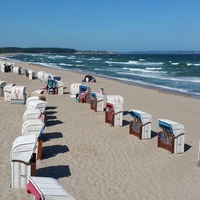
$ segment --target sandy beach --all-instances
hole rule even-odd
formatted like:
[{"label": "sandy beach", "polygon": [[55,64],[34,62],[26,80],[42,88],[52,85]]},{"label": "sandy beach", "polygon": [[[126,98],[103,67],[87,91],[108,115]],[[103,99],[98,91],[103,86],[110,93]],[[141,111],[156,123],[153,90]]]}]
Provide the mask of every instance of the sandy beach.
[{"label": "sandy beach", "polygon": [[[36,169],[37,176],[53,177],[77,200],[161,200],[186,200],[191,199],[195,200],[199,199],[200,177],[200,168],[196,166],[200,137],[198,124],[199,125],[200,114],[199,110],[200,100],[188,96],[180,95],[132,85],[107,79],[100,77],[96,77],[97,83],[87,83],[91,88],[92,92],[99,92],[100,88],[104,88],[105,94],[112,94],[121,95],[124,99],[124,106],[123,127],[113,127],[105,123],[105,113],[92,111],[89,104],[76,103],[74,98],[70,98],[70,87],[72,83],[80,83],[86,74],[76,73],[49,68],[45,68],[20,62],[15,62],[15,66],[21,66],[23,74],[19,75],[12,73],[4,73],[0,71],[0,79],[6,81],[7,84],[12,83],[21,86],[26,86],[26,93],[28,97],[34,90],[43,89],[45,84],[37,80],[29,80],[24,74],[24,69],[29,68],[35,71],[37,76],[37,71],[45,71],[61,77],[65,87],[65,94],[61,95],[49,95],[45,93],[48,104],[47,110],[48,120],[43,137],[43,160],[37,160]],[[0,118],[1,122],[0,129],[0,139],[1,143],[0,148],[0,169],[1,173],[0,184],[1,190],[0,195],[0,199],[4,200],[9,199],[21,200],[34,199],[31,195],[26,193],[26,189],[10,189],[11,177],[11,172],[10,153],[13,142],[18,136],[21,136],[21,128],[23,121],[22,116],[26,109],[26,105],[14,104],[4,101],[3,97],[0,97]],[[130,109],[137,109],[151,114],[153,119],[152,126],[152,132],[159,132],[158,119],[169,119],[183,124],[185,128],[185,152],[181,154],[171,154],[167,150],[157,147],[157,135],[148,140],[140,140],[136,137],[129,134],[129,122],[132,118],[127,114]]]}]

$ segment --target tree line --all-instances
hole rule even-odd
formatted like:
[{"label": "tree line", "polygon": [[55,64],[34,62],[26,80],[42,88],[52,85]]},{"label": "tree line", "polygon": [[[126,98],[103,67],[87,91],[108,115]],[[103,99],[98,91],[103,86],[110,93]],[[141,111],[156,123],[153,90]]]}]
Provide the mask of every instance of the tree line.
[{"label": "tree line", "polygon": [[27,48],[11,47],[0,47],[0,53],[58,53],[56,54],[61,53],[75,53],[78,52],[74,49],[68,48],[45,48],[37,47]]}]

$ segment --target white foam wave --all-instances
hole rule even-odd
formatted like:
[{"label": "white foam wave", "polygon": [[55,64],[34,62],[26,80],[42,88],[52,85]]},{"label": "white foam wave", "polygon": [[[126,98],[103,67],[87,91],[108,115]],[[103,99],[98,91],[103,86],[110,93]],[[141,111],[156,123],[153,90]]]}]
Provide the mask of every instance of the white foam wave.
[{"label": "white foam wave", "polygon": [[152,68],[147,67],[144,69],[151,70],[158,70],[162,69],[162,67],[156,68],[150,67]]},{"label": "white foam wave", "polygon": [[94,70],[98,71],[102,71],[102,69],[98,68],[94,68]]},{"label": "white foam wave", "polygon": [[179,63],[170,63],[173,65],[179,65]]},{"label": "white foam wave", "polygon": [[[188,93],[189,91],[185,89],[179,88],[175,88],[167,86],[152,84],[147,83],[140,80],[135,80],[122,78],[118,78],[116,79],[128,82],[137,83],[143,85],[149,86],[157,88],[169,90],[184,93]],[[198,92],[197,95],[199,95]]]},{"label": "white foam wave", "polygon": [[146,62],[132,61],[130,60],[126,62],[117,62],[109,61],[105,61],[105,63],[112,64],[117,64],[132,65],[138,65],[142,66],[140,65],[145,66],[159,66],[165,64],[162,62]]},{"label": "white foam wave", "polygon": [[89,58],[89,60],[97,60],[98,61],[102,59],[100,58]]},{"label": "white foam wave", "polygon": [[159,71],[155,71],[143,69],[137,68],[131,68],[130,71],[142,72],[147,73],[161,73]]},{"label": "white foam wave", "polygon": [[[182,77],[175,78],[171,77],[161,76],[160,73],[150,73],[152,74],[148,73],[142,74],[134,73],[134,71],[130,72],[115,72],[118,74],[129,75],[141,77],[150,78],[155,78],[161,80],[171,81],[176,82],[194,83],[200,83],[200,79],[198,78],[197,78],[191,77],[193,78],[188,77],[180,78]],[[165,73],[164,71],[163,73]]]},{"label": "white foam wave", "polygon": [[191,65],[196,66],[200,66],[200,63],[187,63],[187,66],[193,66]]},{"label": "white foam wave", "polygon": [[76,56],[70,56],[68,57],[66,58],[68,59],[76,59]]},{"label": "white foam wave", "polygon": [[64,66],[73,66],[73,64],[60,63],[59,65]]},{"label": "white foam wave", "polygon": [[86,65],[84,65],[74,65],[77,67],[82,67]]}]

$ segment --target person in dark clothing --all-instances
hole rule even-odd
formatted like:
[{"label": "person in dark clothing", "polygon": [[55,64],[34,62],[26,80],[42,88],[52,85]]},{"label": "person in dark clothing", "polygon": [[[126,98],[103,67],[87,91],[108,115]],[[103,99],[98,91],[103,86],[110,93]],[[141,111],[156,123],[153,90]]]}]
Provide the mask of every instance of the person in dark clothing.
[{"label": "person in dark clothing", "polygon": [[89,75],[86,75],[84,79],[83,78],[82,82],[92,82],[90,83],[95,82],[96,82],[96,80],[93,76]]}]

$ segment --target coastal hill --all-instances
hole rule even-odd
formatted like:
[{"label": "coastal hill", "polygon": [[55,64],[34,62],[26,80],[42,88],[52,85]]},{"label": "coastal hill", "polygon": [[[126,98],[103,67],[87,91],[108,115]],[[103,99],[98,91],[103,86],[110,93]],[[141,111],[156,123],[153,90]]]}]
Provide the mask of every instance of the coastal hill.
[{"label": "coastal hill", "polygon": [[111,53],[113,54],[115,52],[99,51],[93,51],[87,50],[83,51],[79,51],[75,49],[69,48],[57,48],[53,47],[49,48],[37,47],[26,48],[12,47],[0,47],[0,54],[15,53],[49,53],[64,54],[69,53],[86,54],[107,54]]}]

